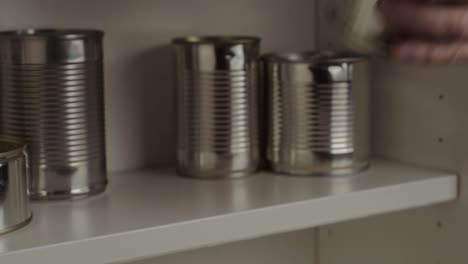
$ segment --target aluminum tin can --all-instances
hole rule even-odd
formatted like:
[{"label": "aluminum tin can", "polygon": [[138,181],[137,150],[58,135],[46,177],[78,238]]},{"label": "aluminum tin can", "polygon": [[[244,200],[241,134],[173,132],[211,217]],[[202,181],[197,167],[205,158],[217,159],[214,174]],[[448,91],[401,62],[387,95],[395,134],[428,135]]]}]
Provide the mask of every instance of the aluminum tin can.
[{"label": "aluminum tin can", "polygon": [[2,234],[16,230],[28,224],[32,217],[28,193],[28,161],[25,143],[16,138],[0,136],[0,234]]},{"label": "aluminum tin can", "polygon": [[173,40],[176,51],[178,80],[178,170],[181,175],[189,177],[214,179],[243,177],[251,174],[256,171],[259,165],[258,112],[258,64],[260,39],[253,37],[189,37]]},{"label": "aluminum tin can", "polygon": [[94,30],[32,30],[0,32],[0,54],[1,126],[3,134],[24,138],[29,145],[31,174],[31,196],[35,199],[66,199],[79,196],[86,196],[104,191],[107,183],[105,148],[103,71],[103,55],[102,44],[103,32]]},{"label": "aluminum tin can", "polygon": [[268,105],[268,147],[267,151],[269,166],[276,172],[297,175],[339,175],[355,173],[362,170],[368,166],[369,160],[368,85],[366,75],[367,63],[364,58],[350,54],[304,52],[289,54],[272,54],[264,57],[265,71],[267,81]]}]

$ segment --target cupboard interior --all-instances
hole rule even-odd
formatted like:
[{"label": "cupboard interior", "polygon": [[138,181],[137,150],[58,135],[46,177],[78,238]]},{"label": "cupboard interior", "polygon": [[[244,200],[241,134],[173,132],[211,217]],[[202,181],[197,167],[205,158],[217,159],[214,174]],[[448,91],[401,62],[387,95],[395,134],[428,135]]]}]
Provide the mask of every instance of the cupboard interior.
[{"label": "cupboard interior", "polygon": [[[172,54],[169,44],[173,37],[196,34],[251,34],[263,37],[263,52],[309,49],[340,46],[346,7],[345,0],[239,0],[235,1],[217,0],[184,1],[180,0],[103,0],[99,1],[47,0],[0,0],[0,29],[57,27],[100,28],[106,30],[106,119],[108,164],[111,172],[151,166],[166,166],[174,164],[175,156],[175,92]],[[468,230],[465,226],[468,214],[464,208],[468,202],[465,192],[468,187],[466,181],[462,181],[460,200],[455,203],[387,215],[314,229],[269,237],[136,262],[140,264],[193,262],[198,263],[236,262],[247,263],[324,263],[328,264],[355,263],[462,263],[468,256],[464,248],[468,241]],[[464,66],[422,67],[402,65],[380,59],[374,61],[370,77],[372,81],[372,142],[374,154],[410,163],[457,172],[463,177],[467,177],[468,159],[468,123],[466,119],[468,91],[463,84],[467,79]]]}]

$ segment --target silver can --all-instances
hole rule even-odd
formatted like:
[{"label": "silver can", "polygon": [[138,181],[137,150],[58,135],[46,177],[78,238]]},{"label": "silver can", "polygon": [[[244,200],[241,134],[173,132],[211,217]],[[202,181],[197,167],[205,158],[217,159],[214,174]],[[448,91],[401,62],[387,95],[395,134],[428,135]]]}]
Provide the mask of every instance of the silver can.
[{"label": "silver can", "polygon": [[28,162],[25,142],[15,138],[0,136],[0,234],[2,234],[16,230],[28,224],[32,217],[28,194]]},{"label": "silver can", "polygon": [[104,191],[107,183],[105,149],[103,70],[102,32],[93,30],[25,30],[21,31],[0,32],[0,47],[1,129],[3,134],[24,138],[29,145],[31,174],[31,196],[35,199],[65,199],[78,196],[86,196]]},{"label": "silver can", "polygon": [[297,175],[339,175],[348,174],[360,171],[367,167],[369,162],[368,85],[366,75],[367,63],[364,58],[350,54],[324,53],[305,52],[305,53],[267,55],[264,59],[268,94],[268,146],[267,152],[269,165],[276,172]]},{"label": "silver can", "polygon": [[198,178],[234,178],[246,176],[256,171],[259,165],[258,110],[257,102],[258,98],[258,64],[260,39],[253,37],[189,37],[174,40],[177,59],[178,85],[178,170],[181,175]]}]

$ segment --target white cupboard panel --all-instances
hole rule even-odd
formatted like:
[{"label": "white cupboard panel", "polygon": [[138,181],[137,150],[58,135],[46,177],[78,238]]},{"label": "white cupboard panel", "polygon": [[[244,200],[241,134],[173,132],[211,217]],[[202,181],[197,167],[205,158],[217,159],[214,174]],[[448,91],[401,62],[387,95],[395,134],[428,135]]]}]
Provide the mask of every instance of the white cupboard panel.
[{"label": "white cupboard panel", "polygon": [[225,264],[256,264],[260,263],[279,264],[315,264],[315,231],[312,229],[299,231],[252,240],[243,241],[220,246],[171,255],[153,259],[138,261],[131,264],[183,264],[187,263],[196,264],[216,264],[220,263]]},{"label": "white cupboard panel", "polygon": [[[466,262],[468,255],[466,248],[468,241],[468,213],[466,209],[468,205],[468,185],[466,179],[468,175],[468,112],[467,65],[426,66],[405,65],[383,59],[374,60],[370,77],[372,81],[371,97],[372,111],[373,152],[379,155],[415,164],[452,171],[460,175],[461,180],[459,201],[445,205],[412,212],[405,212],[364,220],[330,226],[320,231],[321,260],[323,264],[340,263],[410,263],[414,264],[439,263],[461,264]],[[337,47],[342,46],[341,34],[343,27],[342,18],[346,16],[348,9],[338,0],[324,0],[319,3],[322,16],[320,16],[319,41],[321,47],[332,46]],[[327,236],[328,230],[332,230],[333,236]]]}]

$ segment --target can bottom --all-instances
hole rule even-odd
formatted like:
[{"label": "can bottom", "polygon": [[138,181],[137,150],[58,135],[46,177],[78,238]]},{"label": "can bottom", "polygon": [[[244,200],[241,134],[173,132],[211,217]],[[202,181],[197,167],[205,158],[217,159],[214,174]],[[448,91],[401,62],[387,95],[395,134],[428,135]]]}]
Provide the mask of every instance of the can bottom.
[{"label": "can bottom", "polygon": [[335,168],[325,171],[312,171],[296,170],[277,165],[270,165],[271,170],[275,173],[285,174],[289,176],[293,176],[316,177],[325,177],[348,176],[352,176],[358,173],[368,170],[370,168],[370,164],[371,163],[367,162],[362,164],[351,167],[339,168]]},{"label": "can bottom", "polygon": [[16,231],[26,226],[32,221],[33,215],[31,214],[27,219],[22,222],[17,224],[13,226],[8,227],[3,229],[0,229],[0,236],[12,232]]},{"label": "can bottom", "polygon": [[102,184],[101,184],[84,188],[68,190],[64,191],[52,191],[40,190],[36,192],[32,192],[30,196],[31,199],[39,201],[44,200],[69,200],[82,199],[99,194],[105,192],[107,186],[107,182]]},{"label": "can bottom", "polygon": [[235,179],[246,178],[251,176],[257,172],[257,169],[253,169],[248,171],[233,172],[225,173],[212,173],[208,172],[204,173],[202,172],[194,173],[190,173],[186,171],[179,169],[177,171],[178,175],[182,177],[195,179],[214,180]]}]

